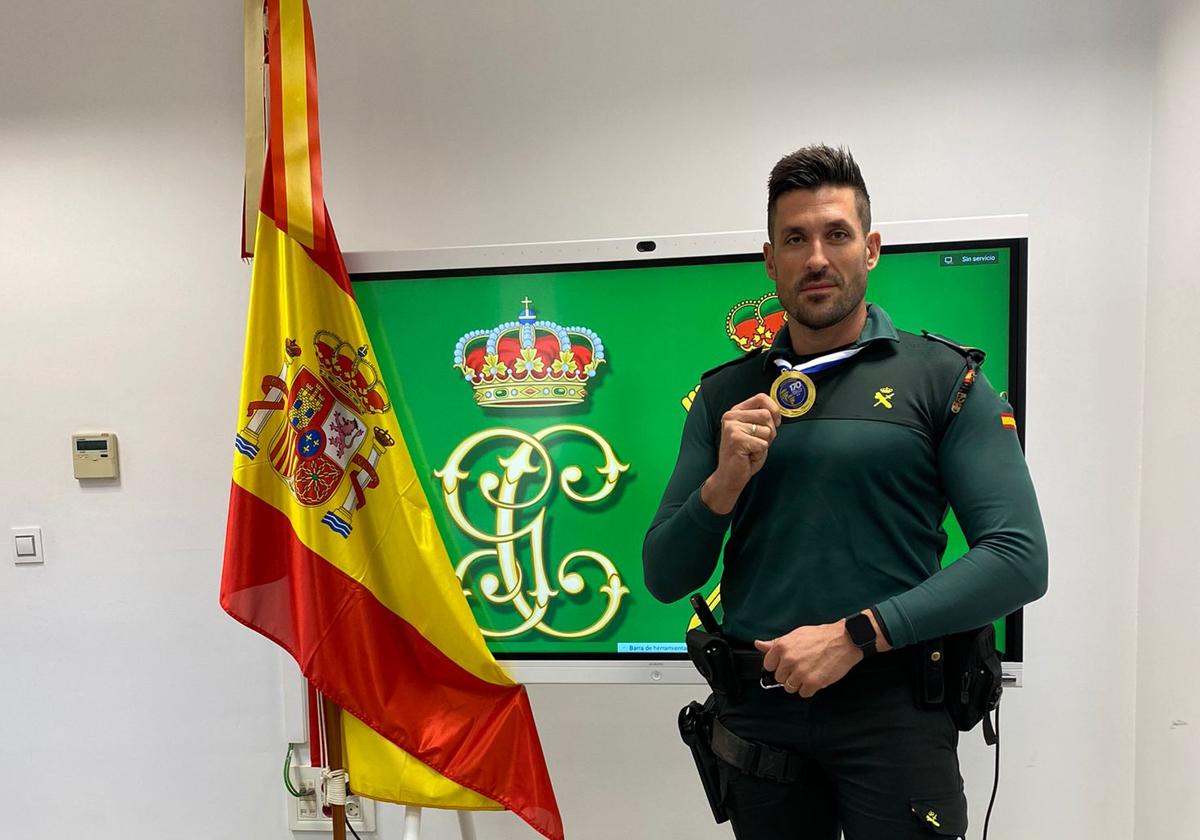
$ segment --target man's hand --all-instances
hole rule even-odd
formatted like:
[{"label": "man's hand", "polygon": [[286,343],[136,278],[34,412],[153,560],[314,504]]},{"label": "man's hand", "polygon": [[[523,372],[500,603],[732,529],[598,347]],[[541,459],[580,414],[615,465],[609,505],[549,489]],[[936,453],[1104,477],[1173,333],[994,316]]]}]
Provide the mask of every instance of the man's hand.
[{"label": "man's hand", "polygon": [[[785,635],[769,641],[755,641],[756,648],[764,654],[763,670],[770,671],[786,691],[807,698],[811,697],[818,691],[839,680],[865,656],[851,641],[845,630],[845,621],[841,620],[831,624],[799,627]],[[878,651],[891,649],[870,611],[866,611],[876,629]]]},{"label": "man's hand", "polygon": [[701,499],[708,508],[719,514],[725,514],[732,510],[740,494],[752,476],[760,470],[766,458],[768,449],[776,437],[781,418],[778,407],[766,394],[757,394],[727,410],[722,417],[717,468],[701,487]]}]

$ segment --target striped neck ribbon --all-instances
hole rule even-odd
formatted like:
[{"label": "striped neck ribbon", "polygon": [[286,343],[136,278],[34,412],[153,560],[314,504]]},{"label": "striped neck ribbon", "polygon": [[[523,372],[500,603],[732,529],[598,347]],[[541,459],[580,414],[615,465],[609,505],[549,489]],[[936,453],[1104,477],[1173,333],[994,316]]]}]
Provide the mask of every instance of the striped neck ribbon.
[{"label": "striped neck ribbon", "polygon": [[794,364],[782,359],[776,359],[772,362],[782,370],[793,371],[810,374],[820,372],[838,366],[865,349],[865,345],[842,350],[820,356],[804,363]]}]

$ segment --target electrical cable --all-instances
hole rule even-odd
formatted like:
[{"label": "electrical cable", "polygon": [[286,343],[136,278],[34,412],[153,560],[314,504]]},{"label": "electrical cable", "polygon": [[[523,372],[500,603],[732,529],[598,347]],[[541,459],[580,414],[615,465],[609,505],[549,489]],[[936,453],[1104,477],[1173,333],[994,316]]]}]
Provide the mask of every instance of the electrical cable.
[{"label": "electrical cable", "polygon": [[290,795],[296,798],[303,798],[303,794],[293,786],[291,779],[291,761],[293,756],[294,744],[289,744],[283,767],[283,777],[285,785]]},{"label": "electrical cable", "polygon": [[994,781],[992,792],[985,818],[982,840],[987,840],[989,824],[997,794],[1000,768],[1000,708],[997,704],[995,711],[996,715],[995,726],[996,742],[995,747],[996,753],[995,758]]},{"label": "electrical cable", "polygon": [[347,826],[356,839],[357,840],[362,840],[359,836],[352,825],[348,816],[343,812],[344,818]]}]

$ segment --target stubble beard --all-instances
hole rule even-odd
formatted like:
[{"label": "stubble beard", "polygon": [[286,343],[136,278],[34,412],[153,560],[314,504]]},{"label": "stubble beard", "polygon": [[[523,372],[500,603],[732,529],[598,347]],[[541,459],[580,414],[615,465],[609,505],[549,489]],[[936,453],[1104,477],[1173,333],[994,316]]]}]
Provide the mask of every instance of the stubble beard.
[{"label": "stubble beard", "polygon": [[857,283],[838,282],[835,286],[823,293],[833,298],[814,305],[803,304],[804,287],[820,280],[836,279],[826,273],[819,276],[809,276],[804,278],[790,305],[785,307],[790,319],[811,330],[823,330],[838,324],[855,311],[865,297],[865,277]]}]

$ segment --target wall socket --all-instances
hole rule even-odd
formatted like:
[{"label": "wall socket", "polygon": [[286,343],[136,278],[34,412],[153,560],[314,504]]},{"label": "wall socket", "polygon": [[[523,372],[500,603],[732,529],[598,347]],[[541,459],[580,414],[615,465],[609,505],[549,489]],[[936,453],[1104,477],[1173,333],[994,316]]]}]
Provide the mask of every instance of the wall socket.
[{"label": "wall socket", "polygon": [[[319,790],[321,779],[321,768],[297,766],[291,768],[291,780],[294,787],[305,795],[298,798],[287,792],[289,828],[294,832],[332,832],[332,820],[323,813]],[[346,814],[352,827],[359,833],[375,832],[375,804],[372,800],[349,794],[346,804]]]}]

